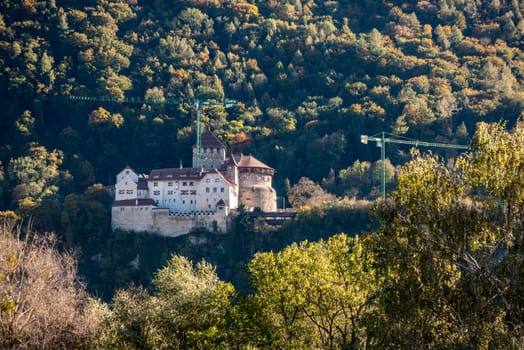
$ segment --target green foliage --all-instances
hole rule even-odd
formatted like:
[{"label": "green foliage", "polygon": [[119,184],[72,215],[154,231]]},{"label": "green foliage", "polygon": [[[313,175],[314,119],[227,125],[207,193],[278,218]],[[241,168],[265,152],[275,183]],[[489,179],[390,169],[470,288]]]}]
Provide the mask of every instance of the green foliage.
[{"label": "green foliage", "polygon": [[16,201],[21,212],[26,213],[38,205],[44,199],[56,195],[58,191],[58,184],[61,174],[59,167],[62,163],[63,159],[63,152],[58,150],[48,152],[46,148],[36,143],[30,143],[27,155],[15,159],[11,159],[8,166],[8,175],[13,187],[13,200]]},{"label": "green foliage", "polygon": [[458,158],[453,169],[447,168],[435,155],[418,156],[403,167],[398,177],[398,189],[393,191],[389,199],[377,207],[377,214],[380,219],[380,227],[375,239],[376,266],[383,282],[379,296],[380,307],[371,319],[372,344],[377,348],[388,348],[392,346],[451,348],[517,348],[521,346],[521,301],[513,296],[521,293],[520,259],[522,255],[522,193],[521,189],[522,173],[521,160],[524,143],[522,123],[518,123],[510,133],[500,125],[479,124],[472,146],[472,153]]},{"label": "green foliage", "polygon": [[[82,266],[95,265],[113,287],[137,275],[115,264],[133,251],[127,246],[117,259],[111,253],[96,262],[99,251],[117,250],[125,239],[109,236],[108,201],[101,188],[88,188],[95,183],[110,184],[116,172],[129,163],[141,171],[190,163],[190,148],[194,140],[190,105],[109,103],[69,99],[70,95],[93,96],[121,101],[125,98],[142,97],[160,102],[234,98],[243,103],[229,109],[207,105],[202,112],[204,124],[229,141],[232,152],[251,152],[278,171],[274,184],[280,195],[305,176],[325,188],[307,189],[299,198],[322,202],[331,201],[325,190],[341,195],[375,198],[378,191],[378,152],[359,144],[359,135],[384,130],[427,141],[469,143],[469,133],[478,121],[496,121],[502,116],[513,126],[521,114],[523,97],[522,36],[524,29],[521,7],[516,1],[403,1],[205,1],[151,2],[94,0],[86,2],[0,2],[0,108],[0,160],[6,171],[0,174],[0,210],[14,209],[17,215],[33,214],[42,230],[58,227],[68,246],[81,245],[86,253]],[[473,143],[479,152],[472,161],[460,160],[461,179],[429,157],[399,176],[399,196],[411,199],[401,203],[428,208],[418,216],[408,211],[409,222],[392,222],[402,230],[416,220],[420,232],[455,232],[472,257],[504,276],[489,282],[501,290],[507,302],[516,301],[520,255],[511,250],[521,246],[518,240],[520,207],[520,155],[503,147],[490,149],[500,138],[508,144],[519,145],[518,132],[510,135],[482,126]],[[398,276],[391,278],[391,315],[378,313],[376,326],[398,343],[409,347],[407,332],[422,347],[445,347],[453,343],[482,345],[489,335],[504,333],[509,320],[520,325],[519,308],[514,302],[510,311],[494,308],[500,316],[474,324],[480,311],[476,309],[466,318],[469,303],[457,301],[468,280],[485,282],[469,292],[490,307],[502,299],[486,292],[488,283],[483,274],[466,275],[437,244],[430,245],[411,232],[408,246],[400,244],[399,253],[422,262],[411,264],[393,259],[419,287],[404,283]],[[327,235],[353,227],[345,209],[303,208],[296,223],[282,228],[288,235],[280,241],[266,236],[245,237],[225,244],[250,255],[262,244],[281,249],[286,241]],[[407,324],[390,322],[404,297],[395,287],[404,287],[412,306],[421,304],[422,311],[406,308]],[[463,273],[456,285],[433,295],[420,286],[451,285],[455,271]],[[218,254],[231,277],[241,264]],[[419,268],[435,257],[449,261],[432,267],[434,274]],[[407,150],[398,148],[388,155],[394,164],[400,164]],[[513,269],[504,264],[504,244],[515,263]],[[451,230],[459,220],[473,229]],[[426,219],[437,220],[442,226],[426,227]],[[142,291],[127,297],[138,305]],[[499,265],[485,256],[502,256]],[[376,342],[377,347],[393,347],[393,343]],[[388,166],[388,179],[394,179],[393,167]],[[257,229],[243,224],[244,234]],[[430,342],[449,336],[449,343]],[[256,315],[258,303],[248,304]],[[431,332],[442,327],[441,338]],[[462,200],[451,200],[456,191]],[[495,216],[497,225],[486,223]],[[450,207],[463,212],[452,215]],[[429,313],[432,307],[443,312]]]},{"label": "green foliage", "polygon": [[[4,163],[25,155],[22,150],[28,142],[36,141],[48,149],[63,148],[65,169],[84,177],[72,190],[81,191],[94,182],[110,182],[109,177],[127,163],[142,169],[177,166],[190,144],[191,110],[187,105],[99,103],[67,99],[70,95],[93,96],[118,100],[140,96],[158,102],[232,98],[242,102],[243,108],[204,107],[203,118],[205,125],[230,140],[232,151],[251,152],[279,170],[276,188],[281,193],[285,177],[295,184],[303,175],[318,183],[359,161],[374,161],[378,155],[359,145],[359,135],[384,130],[420,139],[454,142],[452,131],[463,125],[469,130],[480,120],[493,121],[504,115],[512,124],[521,112],[522,89],[521,44],[522,21],[517,3],[503,1],[475,4],[471,2],[405,3],[348,1],[344,2],[296,1],[280,3],[249,2],[185,1],[174,5],[162,0],[139,6],[136,1],[100,1],[83,4],[25,3],[0,5],[1,96],[0,101],[5,116],[0,122],[1,148],[0,157]],[[82,141],[72,149],[57,143],[64,130],[75,130]],[[334,181],[325,186],[339,194],[357,192],[346,183]],[[9,184],[4,206],[17,202],[24,187],[12,192],[16,184]],[[89,162],[93,167],[94,181],[73,159]],[[20,203],[27,208],[40,205],[35,199],[27,198]],[[358,191],[373,194],[372,186]],[[183,156],[184,165],[189,163],[191,156]]]},{"label": "green foliage", "polygon": [[190,348],[207,349],[213,347],[222,347],[227,341],[225,325],[225,317],[235,292],[233,285],[219,280],[213,267],[204,260],[194,265],[184,257],[174,255],[166,267],[158,271],[154,280],[156,291],[152,296],[141,288],[135,288],[125,291],[119,291],[114,297],[111,310],[104,321],[104,330],[100,339],[104,348],[158,349],[185,349]]},{"label": "green foliage", "polygon": [[361,320],[367,311],[374,292],[374,276],[371,267],[373,259],[363,251],[364,242],[358,237],[350,238],[343,234],[332,236],[329,240],[315,243],[304,242],[289,246],[279,253],[257,253],[248,268],[255,293],[254,297],[261,309],[260,319],[270,321],[272,338],[275,345],[294,348],[308,347],[319,348],[340,348],[361,346],[365,341]]},{"label": "green foliage", "polygon": [[315,183],[307,177],[302,177],[297,184],[293,185],[289,190],[287,194],[289,202],[293,207],[298,208],[305,207],[303,206],[317,207],[334,200],[334,196],[330,194],[323,190],[321,186]]}]

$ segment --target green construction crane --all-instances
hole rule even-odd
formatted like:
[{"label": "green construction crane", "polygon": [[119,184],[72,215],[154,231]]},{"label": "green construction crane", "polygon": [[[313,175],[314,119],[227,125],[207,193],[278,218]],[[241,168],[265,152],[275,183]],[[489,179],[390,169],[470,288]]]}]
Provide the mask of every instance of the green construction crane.
[{"label": "green construction crane", "polygon": [[196,129],[196,162],[195,167],[199,168],[201,164],[202,145],[201,140],[202,129],[201,124],[201,111],[203,107],[211,105],[224,105],[226,109],[239,102],[236,100],[226,100],[222,101],[206,100],[197,99],[193,100],[160,99],[126,98],[121,99],[101,97],[70,95],[68,99],[82,101],[105,102],[141,104],[159,104],[178,105],[187,103],[193,106],[197,112]]},{"label": "green construction crane", "polygon": [[381,176],[381,190],[382,198],[385,199],[385,175],[386,171],[385,160],[385,147],[386,143],[391,143],[408,145],[412,145],[416,147],[422,146],[427,147],[435,147],[442,148],[459,149],[468,150],[469,146],[465,145],[449,144],[444,143],[428,142],[416,140],[385,132],[382,132],[371,136],[365,135],[361,135],[361,143],[366,144],[370,141],[374,141],[377,142],[377,146],[381,148],[382,173]]}]

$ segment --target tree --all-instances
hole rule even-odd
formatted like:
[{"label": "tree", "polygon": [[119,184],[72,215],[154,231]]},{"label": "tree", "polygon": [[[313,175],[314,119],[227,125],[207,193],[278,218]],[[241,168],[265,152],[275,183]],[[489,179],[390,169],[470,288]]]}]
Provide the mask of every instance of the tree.
[{"label": "tree", "polygon": [[417,156],[402,168],[398,177],[398,187],[377,209],[380,226],[375,237],[376,266],[382,281],[378,307],[369,330],[373,348],[407,347],[422,348],[518,348],[522,347],[523,304],[519,296],[523,291],[522,265],[524,230],[524,192],[521,185],[524,174],[521,162],[524,157],[524,125],[520,122],[510,133],[500,124],[480,124],[472,142],[472,152],[457,159],[453,168],[449,169],[435,155]]},{"label": "tree", "polygon": [[218,279],[214,267],[204,261],[194,264],[185,257],[174,255],[167,266],[157,272],[153,282],[157,290],[151,295],[141,288],[134,288],[116,293],[110,311],[106,316],[103,323],[104,327],[100,341],[105,348],[151,349],[184,349],[191,348],[206,349],[212,347],[219,347],[227,343],[225,319],[235,292],[232,285]]},{"label": "tree", "polygon": [[89,299],[84,286],[78,281],[75,259],[70,253],[58,253],[56,236],[50,234],[42,235],[32,232],[26,232],[24,239],[20,238],[21,233],[11,226],[3,224],[0,228],[0,291],[0,349],[47,349],[88,348],[98,326],[96,315],[90,312]]},{"label": "tree", "polygon": [[108,193],[101,184],[95,184],[86,189],[85,193],[79,194],[69,194],[65,196],[60,217],[62,232],[64,239],[66,245],[70,247],[79,246],[86,246],[86,243],[91,244],[100,244],[103,240],[107,239],[107,232],[110,232],[110,213],[109,209],[111,200]]},{"label": "tree", "polygon": [[362,319],[369,309],[374,293],[374,274],[371,266],[373,259],[364,248],[366,240],[358,237],[351,238],[344,234],[339,234],[325,241],[310,243],[306,241],[288,246],[280,252],[276,253],[271,252],[257,253],[248,266],[250,277],[255,293],[254,298],[260,309],[260,320],[269,320],[273,329],[274,343],[285,348],[323,348],[338,349],[347,347],[352,348],[363,345],[365,340]]},{"label": "tree", "polygon": [[289,202],[293,207],[298,208],[305,206],[320,206],[334,199],[334,196],[326,192],[322,187],[306,177],[302,177],[297,184],[293,185],[289,190],[287,194]]},{"label": "tree", "polygon": [[14,186],[13,195],[13,200],[18,204],[18,208],[22,211],[27,211],[39,205],[44,198],[54,196],[58,191],[58,183],[61,173],[58,167],[62,164],[63,158],[63,153],[59,150],[55,150],[48,152],[45,147],[34,142],[29,145],[28,155],[10,160],[8,167],[8,174],[10,179]]}]

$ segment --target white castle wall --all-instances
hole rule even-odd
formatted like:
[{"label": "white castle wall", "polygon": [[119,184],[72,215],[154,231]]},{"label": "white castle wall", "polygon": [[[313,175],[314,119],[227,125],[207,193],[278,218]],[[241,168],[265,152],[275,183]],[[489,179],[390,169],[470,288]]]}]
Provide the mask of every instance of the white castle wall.
[{"label": "white castle wall", "polygon": [[119,200],[134,199],[138,197],[137,183],[135,183],[133,177],[129,174],[125,174],[121,173],[119,176],[119,182],[116,183],[115,188],[115,200]]},{"label": "white castle wall", "polygon": [[229,224],[227,208],[223,207],[219,208],[216,212],[211,211],[203,212],[197,212],[189,214],[171,214],[167,208],[155,208],[151,206],[126,206],[122,207],[112,207],[112,229],[120,229],[128,231],[141,232],[151,232],[168,237],[176,237],[187,233],[196,228],[204,228],[210,231],[226,232]]}]

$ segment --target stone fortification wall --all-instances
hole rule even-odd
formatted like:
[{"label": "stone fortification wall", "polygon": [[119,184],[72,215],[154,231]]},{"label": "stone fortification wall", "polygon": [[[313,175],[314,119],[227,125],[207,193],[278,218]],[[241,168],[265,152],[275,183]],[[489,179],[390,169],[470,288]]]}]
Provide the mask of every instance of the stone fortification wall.
[{"label": "stone fortification wall", "polygon": [[152,218],[153,218],[152,214],[153,206],[125,206],[123,207],[112,207],[112,212],[111,221],[112,229],[121,229],[127,231],[133,231],[138,232],[147,231],[151,228],[153,223]]},{"label": "stone fortification wall", "polygon": [[162,236],[171,237],[175,237],[189,233],[192,230],[198,228],[204,228],[210,231],[226,232],[228,227],[228,219],[225,208],[223,212],[219,211],[199,212],[184,214],[176,214],[170,213],[168,209],[160,208],[149,208],[147,209],[139,207],[112,207],[112,229],[120,229],[128,231],[141,232],[151,232]]},{"label": "stone fortification wall", "polygon": [[277,210],[276,193],[274,189],[270,186],[258,185],[254,185],[249,187],[242,187],[239,189],[240,195],[240,202],[245,206],[247,210],[252,210],[255,208],[259,208],[265,212],[272,212]]}]

